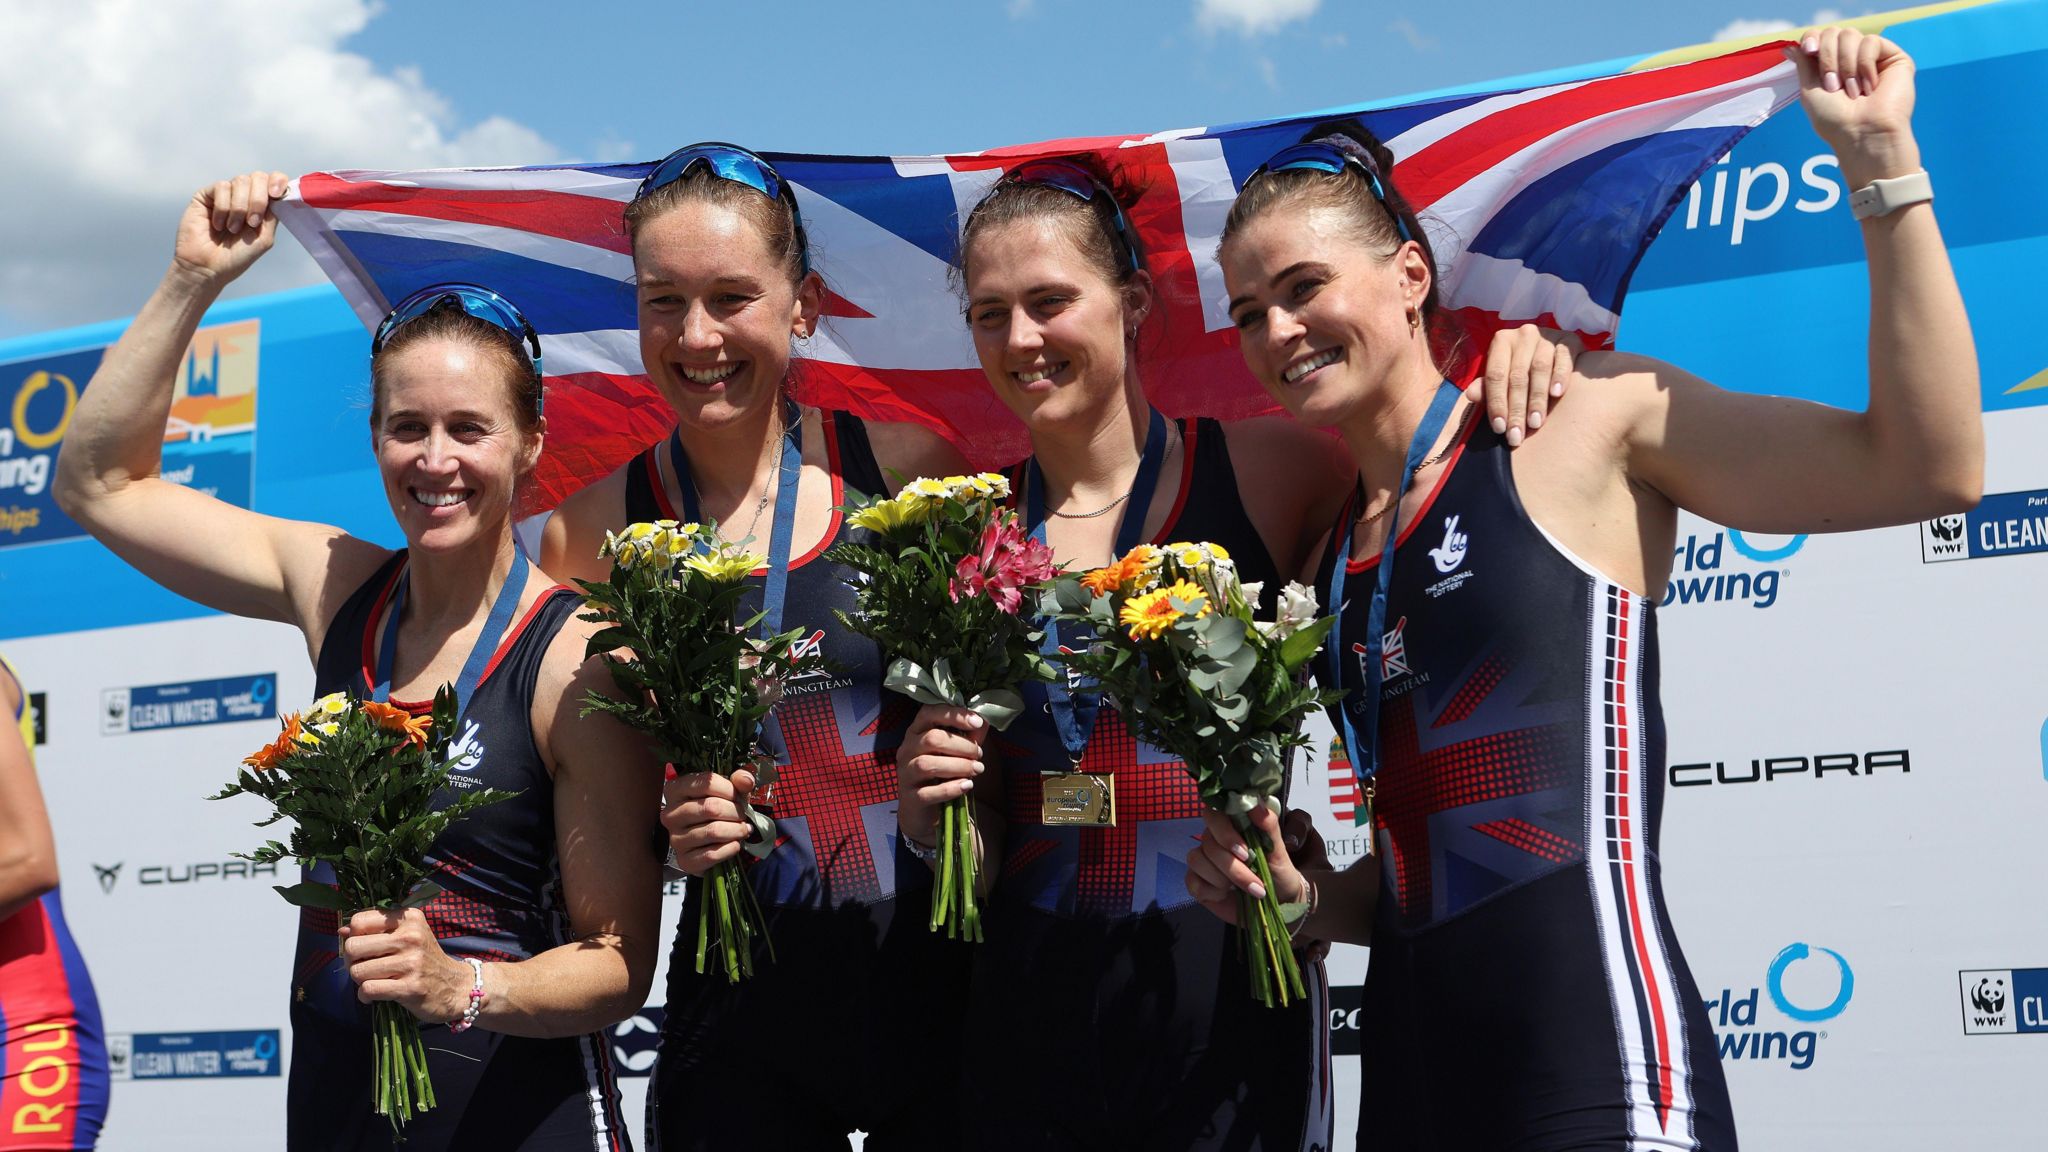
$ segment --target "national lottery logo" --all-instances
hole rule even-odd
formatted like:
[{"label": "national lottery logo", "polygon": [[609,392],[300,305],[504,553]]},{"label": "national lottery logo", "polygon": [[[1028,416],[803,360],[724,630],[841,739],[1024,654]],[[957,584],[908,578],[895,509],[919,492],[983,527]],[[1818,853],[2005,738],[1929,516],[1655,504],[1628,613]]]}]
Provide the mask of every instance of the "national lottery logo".
[{"label": "national lottery logo", "polygon": [[448,754],[449,783],[459,789],[468,789],[477,786],[476,774],[480,771],[485,752],[479,724],[473,720],[464,720],[462,729],[456,739],[451,742]]}]

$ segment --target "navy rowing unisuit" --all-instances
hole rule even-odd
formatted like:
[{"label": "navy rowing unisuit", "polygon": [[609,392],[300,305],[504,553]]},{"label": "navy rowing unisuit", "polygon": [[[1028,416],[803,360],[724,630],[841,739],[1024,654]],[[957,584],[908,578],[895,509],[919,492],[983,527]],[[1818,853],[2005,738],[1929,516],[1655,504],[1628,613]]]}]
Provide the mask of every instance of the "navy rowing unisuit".
[{"label": "navy rowing unisuit", "polygon": [[[1363,1049],[1359,1147],[1429,1150],[1643,1148],[1733,1150],[1736,1144],[1729,1100],[1705,1012],[1665,914],[1657,848],[1665,750],[1653,605],[1571,555],[1530,518],[1520,502],[1505,441],[1481,424],[1467,434],[1413,524],[1402,524],[1382,638],[1381,745],[1374,834],[1382,881],[1358,1032]],[[1364,708],[1367,615],[1378,558],[1351,564],[1340,617],[1345,708]],[[1329,588],[1332,558],[1324,556],[1319,586]]]}]

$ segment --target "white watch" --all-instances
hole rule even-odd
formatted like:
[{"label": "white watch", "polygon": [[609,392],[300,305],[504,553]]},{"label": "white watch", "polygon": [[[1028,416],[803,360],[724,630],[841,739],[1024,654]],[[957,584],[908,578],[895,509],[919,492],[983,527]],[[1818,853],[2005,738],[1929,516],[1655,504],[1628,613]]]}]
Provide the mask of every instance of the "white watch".
[{"label": "white watch", "polygon": [[1932,201],[1934,196],[1929,175],[1924,170],[1895,178],[1875,180],[1850,194],[1849,203],[1854,219],[1861,220],[1885,215],[1905,206]]}]

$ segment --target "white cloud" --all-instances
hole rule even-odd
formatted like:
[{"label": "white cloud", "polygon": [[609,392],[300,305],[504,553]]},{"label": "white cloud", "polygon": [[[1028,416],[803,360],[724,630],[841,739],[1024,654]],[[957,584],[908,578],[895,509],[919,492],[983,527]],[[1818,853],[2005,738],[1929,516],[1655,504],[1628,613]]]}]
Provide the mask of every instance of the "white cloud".
[{"label": "white cloud", "polygon": [[1437,46],[1437,40],[1423,33],[1414,22],[1405,17],[1396,19],[1388,24],[1388,30],[1401,36],[1415,52],[1432,52]]},{"label": "white cloud", "polygon": [[1844,15],[1841,11],[1829,8],[1816,11],[1809,22],[1801,25],[1784,18],[1748,18],[1733,20],[1710,35],[1709,42],[1718,42],[1762,36],[1772,33],[1837,22],[1843,19]]},{"label": "white cloud", "polygon": [[[379,11],[369,0],[12,0],[0,44],[0,154],[9,161],[0,212],[0,335],[129,314],[140,305],[168,260],[173,230],[186,198],[204,182],[251,169],[407,168],[545,162],[559,158],[557,149],[530,128],[498,116],[466,124],[415,69],[384,70],[339,46]],[[286,240],[236,287],[247,293],[316,282],[319,274],[294,243]]]},{"label": "white cloud", "polygon": [[1290,23],[1308,19],[1318,8],[1321,0],[1196,0],[1196,18],[1198,26],[1209,31],[1225,29],[1249,36],[1272,32]]}]

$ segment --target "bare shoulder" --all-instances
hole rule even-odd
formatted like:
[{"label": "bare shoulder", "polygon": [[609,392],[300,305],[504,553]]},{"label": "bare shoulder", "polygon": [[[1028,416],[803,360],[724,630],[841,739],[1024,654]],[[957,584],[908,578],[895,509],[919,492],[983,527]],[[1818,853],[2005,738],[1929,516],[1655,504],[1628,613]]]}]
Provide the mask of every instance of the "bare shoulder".
[{"label": "bare shoulder", "polygon": [[609,573],[599,554],[606,532],[623,529],[626,512],[626,475],[631,461],[609,475],[571,494],[550,515],[543,531],[540,565],[550,577],[567,582],[572,579],[601,580]]},{"label": "bare shoulder", "polygon": [[[1355,468],[1338,437],[1284,415],[1265,415],[1222,425],[1234,468],[1242,475],[1267,473],[1296,479],[1303,483],[1321,483]],[[1314,462],[1316,468],[1304,468],[1305,462]]]},{"label": "bare shoulder", "polygon": [[905,478],[952,475],[965,471],[968,466],[964,457],[952,443],[930,428],[909,422],[867,422],[865,426],[870,444],[878,464],[894,486],[896,473]]}]

